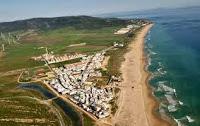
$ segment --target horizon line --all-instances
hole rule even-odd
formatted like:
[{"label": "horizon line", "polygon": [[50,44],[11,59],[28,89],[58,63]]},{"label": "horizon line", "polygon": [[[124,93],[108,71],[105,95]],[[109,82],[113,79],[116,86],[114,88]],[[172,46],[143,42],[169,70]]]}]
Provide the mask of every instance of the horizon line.
[{"label": "horizon line", "polygon": [[101,19],[103,15],[118,14],[123,13],[134,12],[138,13],[137,12],[141,13],[140,12],[150,11],[160,9],[166,10],[169,9],[177,9],[192,8],[200,8],[200,5],[196,5],[194,6],[175,7],[167,7],[153,8],[149,9],[135,10],[120,11],[108,12],[96,14],[80,14],[68,15],[52,16],[39,16],[24,18],[11,20],[5,21],[0,21],[0,23],[6,23],[18,21],[28,20],[42,18],[52,18],[67,17],[80,16],[84,16],[97,17],[101,17]]}]

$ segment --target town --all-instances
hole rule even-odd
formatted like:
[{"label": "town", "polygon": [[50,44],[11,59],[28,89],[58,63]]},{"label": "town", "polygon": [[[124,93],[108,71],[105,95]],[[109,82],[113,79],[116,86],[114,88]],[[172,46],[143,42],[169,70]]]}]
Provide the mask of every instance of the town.
[{"label": "town", "polygon": [[110,115],[110,107],[109,103],[112,99],[113,97],[112,88],[99,88],[95,87],[95,84],[91,82],[87,82],[88,77],[100,77],[102,76],[100,72],[97,69],[101,68],[101,65],[103,61],[105,52],[103,51],[90,56],[84,57],[82,58],[81,62],[76,63],[67,65],[57,68],[52,68],[56,75],[56,78],[48,80],[45,80],[44,83],[48,84],[55,89],[60,93],[63,95],[69,95],[71,101],[80,106],[85,110],[93,114],[98,118],[102,118],[106,117]]},{"label": "town", "polygon": [[[101,69],[103,68],[103,63],[106,58],[105,53],[112,49],[116,49],[121,48],[125,46],[123,42],[113,42],[113,45],[105,49],[89,55],[76,53],[74,54],[54,55],[52,51],[50,53],[46,47],[41,47],[37,49],[45,49],[46,53],[40,56],[30,58],[33,60],[45,62],[45,66],[48,66],[50,72],[46,72],[45,75],[38,79],[42,82],[64,97],[68,99],[75,104],[84,111],[90,114],[96,118],[100,119],[111,116],[112,108],[111,102],[115,96],[115,89],[117,86],[119,81],[118,81],[120,77],[117,77],[113,75],[110,78],[106,86],[97,86],[96,82],[90,78],[102,78],[102,73]],[[142,26],[138,25],[128,25],[127,28],[122,28],[113,34],[124,34],[131,33],[132,30],[137,29]],[[64,64],[57,66],[52,66],[52,64],[62,63],[63,62],[73,60],[75,59],[81,59],[77,62]],[[122,30],[127,29],[124,31]]]}]

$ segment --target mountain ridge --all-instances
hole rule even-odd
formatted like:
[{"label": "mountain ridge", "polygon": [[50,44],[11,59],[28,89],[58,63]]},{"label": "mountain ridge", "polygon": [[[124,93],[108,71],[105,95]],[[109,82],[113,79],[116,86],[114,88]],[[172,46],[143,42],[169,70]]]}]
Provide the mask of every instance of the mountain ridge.
[{"label": "mountain ridge", "polygon": [[9,32],[21,30],[27,30],[31,29],[38,30],[44,30],[60,28],[68,26],[73,27],[79,29],[90,29],[99,28],[103,26],[105,27],[109,27],[116,26],[122,24],[126,24],[130,23],[130,20],[121,19],[113,18],[106,18],[94,17],[82,15],[83,16],[69,16],[61,17],[43,18],[34,18],[22,20],[20,20],[9,22],[4,22],[0,23],[0,32]]}]

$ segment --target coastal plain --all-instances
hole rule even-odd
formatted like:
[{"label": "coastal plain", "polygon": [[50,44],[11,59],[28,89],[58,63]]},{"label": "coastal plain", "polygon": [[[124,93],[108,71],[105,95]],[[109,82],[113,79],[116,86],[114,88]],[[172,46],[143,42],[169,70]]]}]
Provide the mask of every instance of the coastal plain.
[{"label": "coastal plain", "polygon": [[[79,123],[77,125],[91,126],[92,125],[109,125],[130,126],[134,125],[139,126],[151,126],[165,123],[155,123],[154,116],[150,117],[152,113],[145,110],[147,109],[145,101],[149,101],[144,97],[146,91],[144,90],[145,82],[143,79],[144,56],[143,49],[144,38],[148,32],[152,25],[144,26],[143,23],[150,23],[142,20],[134,20],[102,19],[87,17],[78,17],[74,19],[70,17],[74,20],[86,21],[88,23],[78,25],[55,27],[50,25],[46,28],[31,29],[25,29],[12,32],[15,35],[21,35],[18,43],[7,44],[5,48],[1,53],[0,72],[1,79],[0,80],[1,87],[0,88],[1,92],[0,97],[1,103],[4,107],[1,108],[2,114],[0,117],[0,124],[25,125],[71,125],[75,124],[77,118],[81,118]],[[104,78],[94,82],[98,84],[98,88],[102,86],[106,87],[106,84],[110,77],[118,78],[118,77],[123,79],[122,83],[109,86],[117,88],[114,91],[116,94],[111,102],[111,115],[107,119],[98,121],[91,119],[85,111],[71,104],[69,108],[77,111],[73,111],[64,113],[62,109],[64,102],[60,107],[55,104],[59,95],[51,100],[46,99],[43,94],[33,90],[25,90],[20,87],[20,82],[26,83],[33,82],[38,84],[42,84],[34,78],[37,78],[38,70],[41,71],[49,72],[48,67],[43,61],[35,61],[30,58],[34,57],[38,57],[44,54],[46,49],[53,54],[57,55],[72,54],[77,53],[87,55],[93,55],[99,51],[104,50],[113,46],[117,43],[116,48],[109,50],[105,53],[106,57],[104,62],[107,62],[103,66],[105,70],[101,71]],[[130,24],[141,25],[144,27],[135,29],[128,34],[115,34],[123,28]],[[78,60],[69,61],[52,65],[49,67],[60,67],[61,65],[81,62]],[[47,85],[41,85],[48,89],[53,87]],[[77,113],[77,115],[70,116],[73,113]],[[23,109],[19,111],[20,106]],[[54,89],[49,92],[53,93]],[[13,112],[9,112],[12,108]],[[90,23],[95,25],[89,25]],[[12,29],[9,26],[8,29]],[[6,34],[9,31],[5,31]],[[134,37],[134,42],[132,42]]]},{"label": "coastal plain", "polygon": [[[45,98],[42,94],[32,90],[24,90],[18,87],[20,85],[17,81],[20,74],[24,71],[29,71],[30,76],[35,73],[35,69],[48,69],[43,62],[37,62],[31,59],[31,57],[41,55],[45,53],[45,50],[37,48],[42,47],[48,47],[50,51],[54,51],[54,54],[77,53],[81,53],[90,54],[104,49],[111,45],[115,41],[120,41],[124,40],[125,36],[118,36],[113,34],[114,30],[116,30],[127,25],[122,23],[114,26],[112,25],[107,26],[101,25],[97,25],[101,23],[97,23],[94,27],[86,25],[80,23],[79,25],[86,28],[78,28],[70,26],[64,26],[57,28],[49,28],[47,29],[37,28],[41,30],[27,30],[15,29],[18,31],[13,31],[11,34],[21,35],[21,39],[19,40],[17,44],[12,43],[10,44],[5,44],[5,51],[1,52],[0,63],[0,92],[0,99],[2,107],[0,109],[1,113],[0,120],[0,125],[11,125],[15,126],[22,125],[60,125],[59,120],[54,111],[47,105],[43,104],[39,101],[30,98],[35,98],[41,99],[42,102]],[[61,113],[65,121],[63,122],[67,125],[71,125],[74,120],[71,116]],[[89,126],[94,124],[90,118],[83,114],[83,125]],[[69,47],[69,45],[80,43],[84,43],[83,42],[88,44],[86,45],[81,45]],[[91,21],[88,22],[95,24],[95,21],[102,21],[95,18]],[[1,28],[2,34],[6,35],[7,31],[4,32]],[[63,111],[58,106],[57,108],[61,111]],[[84,20],[89,20],[86,16]],[[1,43],[6,43],[2,40],[1,38]],[[13,24],[12,28],[16,26]],[[83,17],[80,17],[80,21]]]}]

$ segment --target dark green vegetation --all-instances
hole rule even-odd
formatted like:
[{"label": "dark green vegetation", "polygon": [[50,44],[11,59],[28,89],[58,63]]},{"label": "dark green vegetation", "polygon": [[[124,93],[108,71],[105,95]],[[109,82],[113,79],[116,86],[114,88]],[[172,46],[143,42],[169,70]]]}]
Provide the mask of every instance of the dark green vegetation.
[{"label": "dark green vegetation", "polygon": [[111,100],[110,104],[112,105],[111,112],[113,115],[115,114],[118,108],[118,106],[116,102],[118,98],[118,94],[120,90],[119,88],[115,88],[114,91],[115,95],[116,94],[114,98]]},{"label": "dark green vegetation", "polygon": [[119,67],[120,69],[120,66],[122,62],[123,60],[124,62],[124,58],[123,56],[127,50],[126,49],[125,47],[117,50],[112,50],[107,53],[108,56],[109,54],[110,58],[108,64],[108,68],[109,74],[117,76],[120,76],[121,73]]},{"label": "dark green vegetation", "polygon": [[95,126],[95,124],[93,120],[89,117],[87,115],[83,114],[83,125],[86,126]]},{"label": "dark green vegetation", "polygon": [[75,126],[81,126],[82,124],[82,120],[80,115],[72,106],[65,102],[60,98],[56,99],[55,98],[54,102],[57,103],[58,106],[64,111],[66,115],[68,115],[71,120],[72,125]]},{"label": "dark green vegetation", "polygon": [[[128,42],[127,35],[114,35],[113,33],[121,28],[126,26],[131,23],[135,23],[137,24],[139,20],[134,20],[106,19],[83,16],[79,16],[77,17],[70,17],[48,18],[41,18],[19,21],[3,23],[0,23],[0,32],[4,32],[4,35],[12,34],[12,36],[17,36],[20,38],[17,42],[17,44],[9,44],[0,39],[0,44],[5,43],[5,52],[1,52],[0,48],[0,106],[4,106],[0,108],[0,124],[1,125],[11,125],[15,126],[20,125],[58,125],[58,119],[55,114],[50,111],[48,107],[44,105],[27,98],[24,98],[24,96],[35,97],[42,99],[44,98],[36,92],[27,90],[17,89],[17,79],[19,75],[24,69],[30,71],[36,68],[44,66],[44,62],[38,62],[31,60],[31,57],[40,55],[45,53],[45,49],[37,49],[40,47],[48,47],[48,50],[54,52],[54,54],[75,53],[81,53],[90,54],[104,49],[110,46],[115,42],[121,42],[126,43]],[[110,59],[108,69],[104,76],[115,75],[119,75],[119,69],[121,61],[123,61],[123,55],[125,52],[126,48],[121,48],[121,49],[109,51],[107,55],[110,55]],[[83,126],[89,126],[94,125],[91,119],[85,115],[83,115]],[[27,119],[36,119],[30,123],[30,120],[26,120],[23,122],[16,122],[16,120],[8,122],[1,120],[2,119],[16,119],[14,118]],[[69,47],[72,44],[77,44],[79,43],[86,43],[86,45]],[[65,115],[67,122],[74,122],[70,120],[69,115]],[[40,123],[36,120],[37,118],[44,119]],[[78,62],[76,60],[68,62]],[[104,80],[107,82],[108,78]],[[62,111],[61,113],[63,116],[64,114]],[[63,65],[61,64],[55,64],[58,65]]]},{"label": "dark green vegetation", "polygon": [[37,18],[26,20],[17,21],[13,22],[9,22],[1,23],[0,26],[0,31],[9,31],[28,30],[32,29],[41,30],[49,30],[62,28],[71,26],[77,29],[96,29],[104,27],[108,27],[117,26],[124,24],[126,24],[130,21],[126,20],[121,20],[113,18],[114,19],[109,18],[105,19],[93,17],[85,16],[69,16],[71,17],[66,17],[48,18]]}]

